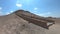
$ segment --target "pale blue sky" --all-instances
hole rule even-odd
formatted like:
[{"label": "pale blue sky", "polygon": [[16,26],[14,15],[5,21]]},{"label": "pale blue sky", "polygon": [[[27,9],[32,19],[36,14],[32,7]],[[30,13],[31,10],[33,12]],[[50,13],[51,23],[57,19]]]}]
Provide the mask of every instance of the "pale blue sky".
[{"label": "pale blue sky", "polygon": [[0,0],[0,15],[4,15],[9,14],[15,11],[15,10],[22,9],[27,10],[35,14],[42,16],[47,16],[60,17],[60,0]]}]

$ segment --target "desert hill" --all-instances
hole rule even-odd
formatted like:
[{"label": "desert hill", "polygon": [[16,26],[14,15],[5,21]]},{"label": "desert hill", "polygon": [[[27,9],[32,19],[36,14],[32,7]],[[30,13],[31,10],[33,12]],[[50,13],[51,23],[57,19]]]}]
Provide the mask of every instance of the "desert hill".
[{"label": "desert hill", "polygon": [[[53,29],[53,27],[54,26],[48,27],[53,24],[54,24],[54,19],[50,19],[49,17],[49,19],[42,17],[39,16],[34,14],[27,11],[21,10],[19,10],[15,11],[15,12],[8,15],[2,16],[0,16],[0,34],[46,34],[51,33],[50,31],[52,30],[47,30],[47,28],[51,29],[49,28]],[[48,25],[47,24],[47,23],[53,23]],[[54,31],[55,30],[53,30],[53,31]],[[48,32],[49,33],[47,33],[47,32]]]}]

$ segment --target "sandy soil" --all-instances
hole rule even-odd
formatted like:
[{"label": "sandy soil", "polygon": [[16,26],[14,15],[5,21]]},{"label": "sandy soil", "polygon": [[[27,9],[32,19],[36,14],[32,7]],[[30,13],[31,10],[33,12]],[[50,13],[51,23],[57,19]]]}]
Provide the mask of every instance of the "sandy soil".
[{"label": "sandy soil", "polygon": [[14,14],[12,15],[1,17],[0,18],[0,34],[60,34],[60,19],[55,19],[55,24],[50,27],[48,31],[48,29],[45,29],[41,27],[31,23],[27,23],[29,22],[19,17]]},{"label": "sandy soil", "polygon": [[56,18],[58,19],[55,19],[55,24],[48,29],[50,30],[46,30],[46,34],[60,34],[60,19]]}]

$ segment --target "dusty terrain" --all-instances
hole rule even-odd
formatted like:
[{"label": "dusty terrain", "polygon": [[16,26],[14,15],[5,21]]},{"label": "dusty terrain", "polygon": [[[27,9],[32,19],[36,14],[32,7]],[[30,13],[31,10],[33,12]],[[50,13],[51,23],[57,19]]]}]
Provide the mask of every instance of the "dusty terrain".
[{"label": "dusty terrain", "polygon": [[14,14],[9,15],[5,16],[0,16],[0,34],[44,34],[43,31],[44,33],[45,29],[39,26],[35,25],[31,23],[28,23],[28,21],[26,21],[23,19]]},{"label": "dusty terrain", "polygon": [[55,19],[55,24],[48,29],[50,30],[46,30],[46,34],[60,34],[60,18],[58,19],[59,18]]},{"label": "dusty terrain", "polygon": [[19,17],[14,14],[12,15],[1,17],[0,18],[0,34],[60,34],[60,19],[55,19],[55,24],[49,27],[51,28],[47,29],[46,29],[36,25],[31,23],[28,23],[28,21],[26,21]]},{"label": "dusty terrain", "polygon": [[58,19],[53,19],[55,20],[55,24],[49,27],[49,29],[46,29],[36,25],[28,22],[28,21],[25,20],[15,14],[11,14],[4,16],[0,16],[0,34],[60,34],[60,19],[56,18]]}]

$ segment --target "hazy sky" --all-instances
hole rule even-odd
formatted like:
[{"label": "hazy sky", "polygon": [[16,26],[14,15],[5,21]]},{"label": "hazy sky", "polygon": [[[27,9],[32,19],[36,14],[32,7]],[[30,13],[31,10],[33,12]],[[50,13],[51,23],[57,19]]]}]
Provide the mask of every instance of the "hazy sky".
[{"label": "hazy sky", "polygon": [[60,17],[60,0],[0,0],[0,15],[4,15],[9,14],[15,11],[15,10],[22,9],[27,10],[35,14],[42,16],[47,16]]}]

